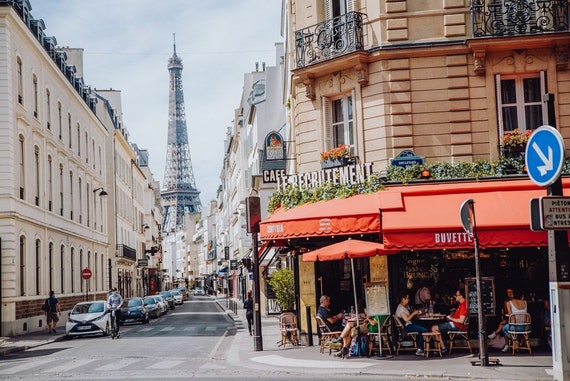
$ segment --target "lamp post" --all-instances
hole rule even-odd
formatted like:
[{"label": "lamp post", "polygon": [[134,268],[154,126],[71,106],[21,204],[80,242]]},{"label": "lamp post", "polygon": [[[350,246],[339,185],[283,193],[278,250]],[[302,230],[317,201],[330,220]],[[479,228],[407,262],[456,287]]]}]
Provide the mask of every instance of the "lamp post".
[{"label": "lamp post", "polygon": [[246,198],[247,229],[252,235],[253,278],[254,317],[254,351],[263,351],[263,346],[261,320],[260,297],[260,273],[259,269],[258,236],[260,230],[259,225],[261,219],[260,206],[260,198],[256,196],[250,196]]}]

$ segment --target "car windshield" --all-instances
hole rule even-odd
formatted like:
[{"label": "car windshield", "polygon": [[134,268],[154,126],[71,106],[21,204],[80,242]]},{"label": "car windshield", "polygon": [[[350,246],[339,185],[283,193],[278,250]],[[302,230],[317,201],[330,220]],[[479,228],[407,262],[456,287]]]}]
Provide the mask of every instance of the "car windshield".
[{"label": "car windshield", "polygon": [[152,297],[145,297],[144,299],[144,303],[147,304],[156,304],[156,300]]},{"label": "car windshield", "polygon": [[130,307],[137,307],[142,305],[142,303],[141,299],[137,298],[135,299],[129,299],[127,303],[127,306]]},{"label": "car windshield", "polygon": [[161,294],[168,298],[168,297],[172,297],[172,294],[171,293],[167,291],[163,291],[162,293],[161,291]]},{"label": "car windshield", "polygon": [[197,291],[201,291],[204,289],[201,287],[196,287],[195,290]]},{"label": "car windshield", "polygon": [[181,295],[180,292],[176,291],[172,291],[172,294],[176,296],[177,295]]},{"label": "car windshield", "polygon": [[104,303],[100,302],[95,302],[97,303],[86,303],[80,304],[75,306],[71,314],[78,314],[95,313],[104,312],[105,308]]}]

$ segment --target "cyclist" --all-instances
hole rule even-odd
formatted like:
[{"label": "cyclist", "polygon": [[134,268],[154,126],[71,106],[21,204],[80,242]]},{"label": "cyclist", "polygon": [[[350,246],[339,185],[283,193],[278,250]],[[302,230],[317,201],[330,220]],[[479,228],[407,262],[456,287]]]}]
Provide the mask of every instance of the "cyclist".
[{"label": "cyclist", "polygon": [[114,311],[114,318],[111,314],[111,324],[113,332],[113,338],[119,337],[119,324],[121,312],[120,308],[123,303],[123,299],[117,291],[117,289],[115,286],[109,293],[109,297],[107,302],[112,312]]}]

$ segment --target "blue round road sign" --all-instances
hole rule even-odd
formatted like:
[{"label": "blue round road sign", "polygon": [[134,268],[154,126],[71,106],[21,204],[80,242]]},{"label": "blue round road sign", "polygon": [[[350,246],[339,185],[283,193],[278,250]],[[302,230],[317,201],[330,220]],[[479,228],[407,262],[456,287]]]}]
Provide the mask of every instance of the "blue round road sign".
[{"label": "blue round road sign", "polygon": [[528,174],[531,180],[539,186],[548,186],[555,182],[559,177],[565,160],[565,150],[563,138],[557,130],[552,126],[544,125],[535,130],[531,136],[527,144],[525,154],[525,162]]}]

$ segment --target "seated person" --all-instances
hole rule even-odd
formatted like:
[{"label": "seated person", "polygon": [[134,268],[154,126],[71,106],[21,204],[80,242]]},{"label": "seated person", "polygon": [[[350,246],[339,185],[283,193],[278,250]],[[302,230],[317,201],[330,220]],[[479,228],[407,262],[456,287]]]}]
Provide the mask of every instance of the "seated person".
[{"label": "seated person", "polygon": [[[511,299],[506,305],[507,308],[506,311],[507,316],[518,313],[527,313],[527,304],[524,298],[524,293],[517,291],[514,298]],[[501,352],[507,352],[509,348],[509,337],[508,332],[509,328],[509,324],[507,322],[502,328],[503,335],[505,339],[505,344]],[[530,327],[518,326],[516,331],[530,329]]]},{"label": "seated person", "polygon": [[331,303],[330,297],[326,295],[322,295],[320,299],[320,306],[318,307],[317,314],[322,318],[324,322],[331,331],[342,331],[343,329],[342,321],[344,316],[342,312],[335,315],[334,316],[329,308]]},{"label": "seated person", "polygon": [[425,282],[422,282],[415,294],[415,304],[416,308],[426,311],[431,302],[432,296],[431,298],[431,293]]},{"label": "seated person", "polygon": [[507,306],[510,301],[514,298],[514,293],[513,289],[507,287],[506,292],[507,298],[505,299],[503,307],[503,314],[502,319],[499,323],[496,329],[490,334],[488,336],[489,339],[493,339],[495,338],[497,334],[501,333],[504,326],[507,322],[508,318],[505,318],[505,316],[508,306]]},{"label": "seated person", "polygon": [[356,327],[356,322],[348,322],[345,326],[341,334],[341,338],[343,346],[340,352],[337,356],[341,357],[345,356],[349,353],[349,349],[353,339],[355,337],[359,334],[368,334],[369,332],[378,333],[378,326],[379,316],[367,316],[363,311],[359,315],[359,325],[360,326]]},{"label": "seated person", "polygon": [[407,294],[402,294],[400,303],[397,308],[395,314],[398,318],[402,319],[404,323],[406,332],[418,332],[417,340],[418,348],[415,354],[419,356],[424,354],[423,348],[424,342],[422,334],[428,330],[424,327],[413,323],[413,319],[418,315],[422,313],[421,309],[410,312],[409,306],[410,296]]},{"label": "seated person", "polygon": [[458,308],[454,311],[452,315],[447,315],[446,318],[447,321],[443,323],[437,325],[433,325],[431,329],[432,332],[438,332],[442,334],[439,338],[440,348],[442,348],[442,353],[446,354],[447,350],[445,347],[443,340],[443,335],[448,333],[450,331],[459,330],[465,319],[467,315],[467,305],[465,297],[465,291],[462,287],[456,291],[454,296],[456,300],[459,304]]}]

